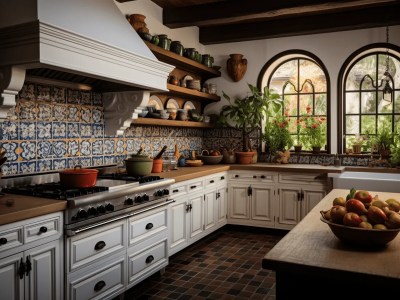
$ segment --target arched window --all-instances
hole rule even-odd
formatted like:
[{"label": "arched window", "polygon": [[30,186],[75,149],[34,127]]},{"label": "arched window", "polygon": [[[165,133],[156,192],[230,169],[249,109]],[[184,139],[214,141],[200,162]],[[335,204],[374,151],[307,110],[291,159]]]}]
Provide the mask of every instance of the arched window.
[{"label": "arched window", "polygon": [[[338,144],[343,153],[348,151],[345,149],[352,149],[354,144],[361,144],[361,152],[368,152],[373,151],[371,142],[383,128],[387,128],[390,133],[395,132],[397,126],[400,126],[400,52],[399,47],[393,45],[383,44],[374,44],[362,48],[355,52],[347,59],[342,68],[339,75],[340,104],[339,113],[340,127]],[[383,98],[383,89],[386,83],[386,78],[393,92],[388,97]],[[388,77],[385,77],[385,72],[388,65]]]},{"label": "arched window", "polygon": [[262,88],[266,86],[278,92],[283,100],[283,109],[281,113],[285,115],[289,118],[289,131],[292,136],[293,144],[302,144],[304,150],[312,150],[312,144],[309,139],[307,133],[304,129],[306,125],[303,121],[307,120],[309,126],[311,121],[319,123],[323,134],[323,150],[330,153],[329,132],[329,98],[330,92],[328,71],[319,59],[311,53],[300,50],[292,50],[279,54],[268,61],[261,71],[258,80],[258,86]]}]

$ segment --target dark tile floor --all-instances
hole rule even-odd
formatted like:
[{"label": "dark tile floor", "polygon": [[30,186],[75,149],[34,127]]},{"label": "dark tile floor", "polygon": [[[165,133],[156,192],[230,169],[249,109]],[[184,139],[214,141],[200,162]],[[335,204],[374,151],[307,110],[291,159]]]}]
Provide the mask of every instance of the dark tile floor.
[{"label": "dark tile floor", "polygon": [[285,235],[286,231],[273,231],[265,229],[237,226],[226,226],[186,248],[180,252],[170,257],[169,263],[163,275],[157,273],[143,281],[125,293],[124,299],[128,300],[157,299],[267,299],[275,299],[275,273],[270,270],[262,269],[261,264],[263,256]]}]

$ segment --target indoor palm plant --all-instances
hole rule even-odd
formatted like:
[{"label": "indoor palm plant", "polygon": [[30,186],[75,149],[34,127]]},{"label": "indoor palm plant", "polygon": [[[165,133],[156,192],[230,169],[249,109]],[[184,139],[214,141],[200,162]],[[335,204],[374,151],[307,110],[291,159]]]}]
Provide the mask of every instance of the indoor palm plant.
[{"label": "indoor palm plant", "polygon": [[224,92],[222,92],[223,97],[230,103],[222,107],[218,123],[219,125],[239,129],[242,133],[242,151],[236,153],[239,158],[243,153],[252,152],[252,154],[247,153],[251,160],[251,158],[254,153],[250,144],[250,134],[261,129],[261,125],[263,118],[267,121],[271,112],[277,112],[281,107],[281,100],[279,95],[266,87],[261,91],[255,86],[248,84],[251,94],[243,98],[236,98],[233,100]]}]

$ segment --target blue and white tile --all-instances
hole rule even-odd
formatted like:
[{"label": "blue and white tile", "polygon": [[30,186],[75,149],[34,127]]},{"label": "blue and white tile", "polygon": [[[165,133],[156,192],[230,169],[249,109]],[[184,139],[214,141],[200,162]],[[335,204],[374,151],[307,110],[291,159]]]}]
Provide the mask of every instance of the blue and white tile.
[{"label": "blue and white tile", "polygon": [[135,147],[134,149],[134,147],[135,143],[134,145],[134,140],[132,139],[127,139],[126,142],[126,149],[127,153],[131,153],[134,152]]},{"label": "blue and white tile", "polygon": [[61,158],[63,159],[54,159],[53,162],[53,169],[55,170],[59,170],[66,169],[67,167],[67,162],[66,158]]},{"label": "blue and white tile", "polygon": [[104,115],[103,108],[98,107],[94,107],[92,111],[92,117],[93,123],[103,123],[104,121]]},{"label": "blue and white tile", "polygon": [[80,120],[80,118],[78,106],[72,105],[67,107],[67,120],[70,122],[79,122]]},{"label": "blue and white tile", "polygon": [[53,107],[53,119],[56,121],[62,122],[67,120],[67,106],[63,105],[55,104]]},{"label": "blue and white tile", "polygon": [[92,165],[95,166],[100,166],[104,165],[104,160],[103,156],[93,156],[92,159]]},{"label": "blue and white tile", "polygon": [[79,165],[80,165],[79,157],[75,157],[71,158],[67,158],[67,168],[71,168],[72,169]]},{"label": "blue and white tile", "polygon": [[104,125],[102,124],[92,124],[93,136],[95,138],[103,138],[104,136]]},{"label": "blue and white tile", "polygon": [[50,121],[52,118],[52,105],[47,103],[38,103],[37,107],[38,115],[37,113],[38,120],[43,121]]},{"label": "blue and white tile", "polygon": [[301,164],[309,164],[310,162],[310,156],[304,156],[303,155],[299,156],[299,158],[298,163]]},{"label": "blue and white tile", "polygon": [[93,105],[98,106],[103,106],[102,95],[101,93],[94,92],[92,93],[93,101]]},{"label": "blue and white tile", "polygon": [[46,122],[37,122],[37,137],[39,140],[42,139],[51,139],[52,137],[52,123]]},{"label": "blue and white tile", "polygon": [[88,138],[92,137],[92,126],[89,124],[80,124],[80,137],[83,138]]},{"label": "blue and white tile", "polygon": [[108,156],[104,156],[104,164],[106,165],[115,164],[116,162],[115,156],[111,156],[107,155]]},{"label": "blue and white tile", "polygon": [[13,162],[7,162],[1,166],[1,172],[6,176],[13,175],[17,175],[18,173],[19,167],[19,163]]},{"label": "blue and white tile", "polygon": [[31,160],[36,158],[36,141],[24,141],[20,143],[21,152],[20,155],[21,156],[23,160]]},{"label": "blue and white tile", "polygon": [[355,158],[349,157],[343,157],[342,161],[342,165],[346,166],[350,166],[355,165]]},{"label": "blue and white tile", "polygon": [[124,164],[124,160],[125,162],[126,156],[124,155],[116,155],[115,157],[115,161],[118,166],[123,166]]},{"label": "blue and white tile", "polygon": [[18,138],[18,123],[14,121],[3,121],[5,122],[1,123],[2,133],[2,140],[17,140]]},{"label": "blue and white tile", "polygon": [[90,156],[92,154],[91,151],[91,142],[88,140],[81,140],[80,143],[80,151],[81,155],[86,156]]},{"label": "blue and white tile", "polygon": [[91,105],[91,92],[87,91],[82,91],[80,92],[81,96],[81,104],[86,105]]},{"label": "blue and white tile", "polygon": [[[140,138],[137,138],[133,140],[133,149],[131,151],[127,151],[128,153],[132,153],[131,152],[135,153],[141,148],[139,147],[144,147],[143,151],[147,151],[147,153],[149,153],[148,150],[145,149],[145,140],[144,140]],[[150,142],[148,142],[149,148],[150,146]]]},{"label": "blue and white tile", "polygon": [[103,153],[103,140],[95,140],[92,145],[92,155],[102,155]]},{"label": "blue and white tile", "polygon": [[36,172],[36,162],[34,161],[28,161],[24,162],[21,162],[20,164],[20,168],[19,172],[23,174],[32,173]]},{"label": "blue and white tile", "polygon": [[67,92],[67,103],[70,104],[79,104],[80,102],[80,91],[78,90],[68,89]]},{"label": "blue and white tile", "polygon": [[65,156],[67,152],[67,143],[64,141],[53,141],[53,148],[52,146],[54,156],[60,158],[61,158]]},{"label": "blue and white tile", "polygon": [[20,131],[19,133],[20,139],[25,140],[35,140],[36,138],[36,128],[35,123],[27,122],[20,122]]},{"label": "blue and white tile", "polygon": [[79,157],[79,165],[83,166],[82,167],[82,168],[86,168],[91,167],[91,158],[89,157]]},{"label": "blue and white tile", "polygon": [[78,140],[69,140],[67,143],[67,150],[68,156],[75,156],[79,155],[79,144]]},{"label": "blue and white tile", "polygon": [[50,100],[51,95],[50,86],[44,85],[37,85],[37,100],[40,101],[44,101],[49,102]]},{"label": "blue and white tile", "polygon": [[37,144],[37,159],[43,159],[52,157],[53,152],[52,149],[52,142],[48,141],[38,141]]},{"label": "blue and white tile", "polygon": [[104,153],[105,155],[114,154],[115,150],[115,141],[112,139],[105,139],[104,142]]},{"label": "blue and white tile", "polygon": [[67,138],[79,138],[80,136],[79,123],[67,123]]},{"label": "blue and white tile", "polygon": [[81,106],[80,108],[81,122],[87,123],[91,123],[91,109],[89,107]]},{"label": "blue and white tile", "polygon": [[124,141],[120,139],[119,138],[116,142],[116,152],[117,154],[121,154],[124,153],[124,149],[125,149],[124,145]]},{"label": "blue and white tile", "polygon": [[53,128],[53,134],[52,134],[54,139],[66,138],[67,134],[66,125],[66,123],[62,122],[53,122],[52,126]]},{"label": "blue and white tile", "polygon": [[31,83],[25,83],[22,88],[19,94],[19,98],[21,99],[30,100],[34,100],[36,99],[35,92],[35,85]]},{"label": "blue and white tile", "polygon": [[18,112],[18,116],[20,120],[36,120],[36,103],[32,101],[20,101],[22,100],[18,101],[18,109],[17,107]]},{"label": "blue and white tile", "polygon": [[53,86],[51,90],[51,100],[52,102],[61,103],[66,103],[66,88],[61,87],[57,87]]},{"label": "blue and white tile", "polygon": [[36,168],[38,172],[44,172],[51,171],[52,169],[52,160],[48,160],[50,159],[46,160],[41,160],[37,161],[37,165]]},{"label": "blue and white tile", "polygon": [[18,159],[18,155],[19,157],[18,151],[19,151],[18,147],[18,143],[13,141],[8,141],[10,142],[6,142],[2,143],[2,147],[6,150],[6,153],[7,161],[11,162],[19,160]]}]

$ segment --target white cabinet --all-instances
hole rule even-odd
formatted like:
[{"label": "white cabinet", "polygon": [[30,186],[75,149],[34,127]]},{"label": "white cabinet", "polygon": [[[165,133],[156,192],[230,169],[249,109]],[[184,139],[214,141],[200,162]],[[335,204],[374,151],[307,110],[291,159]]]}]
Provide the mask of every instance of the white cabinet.
[{"label": "white cabinet", "polygon": [[38,217],[22,221],[0,226],[0,283],[1,299],[31,299],[44,300],[62,299],[63,290],[62,247],[62,231],[63,217],[62,213],[55,213]]},{"label": "white cabinet", "polygon": [[187,202],[186,195],[175,198],[175,203],[170,204],[169,209],[170,224],[169,235],[169,256],[184,248],[188,245],[188,224],[187,226],[188,219],[187,215],[189,210],[189,205]]}]

